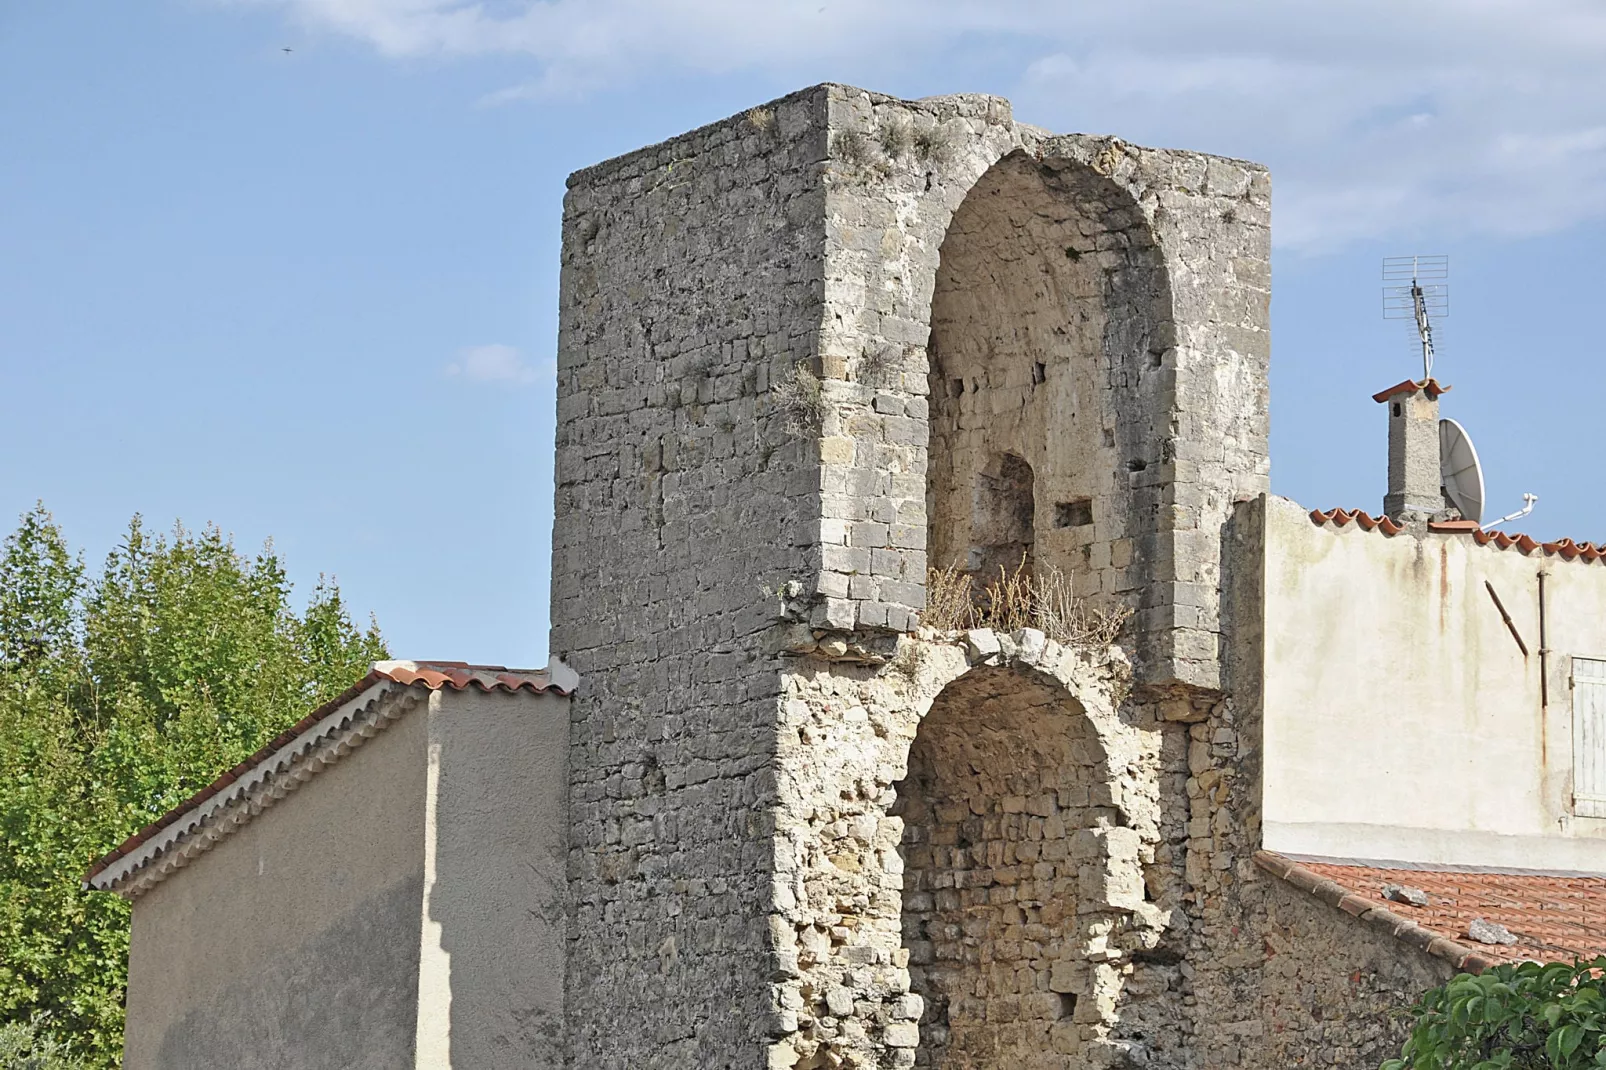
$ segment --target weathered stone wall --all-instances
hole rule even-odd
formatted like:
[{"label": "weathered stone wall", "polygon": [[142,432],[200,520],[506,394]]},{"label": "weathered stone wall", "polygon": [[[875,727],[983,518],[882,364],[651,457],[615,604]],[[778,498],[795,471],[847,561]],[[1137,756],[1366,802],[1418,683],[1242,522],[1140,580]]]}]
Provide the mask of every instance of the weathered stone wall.
[{"label": "weathered stone wall", "polygon": [[572,176],[565,207],[558,360],[558,409],[551,644],[585,679],[571,709],[571,920],[567,1005],[572,1064],[597,1068],[753,1066],[758,1060],[770,965],[765,955],[779,668],[764,633],[777,621],[778,596],[818,542],[819,482],[810,430],[793,432],[771,389],[815,356],[823,299],[825,88],[817,88]]},{"label": "weathered stone wall", "polygon": [[[944,240],[931,317],[930,554],[934,565],[970,570],[981,580],[1017,566],[1020,554],[987,552],[997,538],[989,529],[984,492],[993,466],[1010,459],[1030,466],[1036,501],[1030,514],[1035,563],[1067,573],[1077,595],[1097,599],[1129,598],[1142,577],[1127,577],[1134,547],[1131,486],[1167,434],[1151,425],[1166,412],[1158,393],[1164,347],[1155,339],[1158,323],[1169,319],[1169,295],[1152,228],[1129,192],[1090,168],[1057,160],[1057,167],[1017,150],[986,173],[961,206]],[[1159,515],[1151,505],[1137,529],[1150,528]]]},{"label": "weathered stone wall", "polygon": [[[1269,274],[1269,178],[1258,165],[1189,153],[1135,148],[1111,137],[1056,136],[1013,122],[1007,100],[978,96],[941,97],[911,102],[837,86],[830,95],[831,159],[827,169],[826,310],[818,353],[831,410],[822,443],[822,516],[817,625],[902,630],[921,603],[925,567],[967,553],[974,480],[995,457],[1012,452],[1036,468],[1035,542],[1086,591],[1119,596],[1139,609],[1135,650],[1141,682],[1218,688],[1218,533],[1234,500],[1266,489]],[[970,392],[953,397],[957,378]]]},{"label": "weathered stone wall", "polygon": [[1007,1065],[1066,1068],[1122,1052],[1118,1011],[1141,958],[1160,948],[1170,914],[1148,895],[1145,875],[1158,843],[1158,731],[1130,722],[1116,710],[1129,671],[1119,651],[1072,651],[1028,629],[1013,637],[972,632],[963,644],[906,638],[889,664],[853,668],[809,658],[787,677],[780,769],[781,804],[772,931],[786,978],[775,985],[771,1066],[803,1068]]},{"label": "weathered stone wall", "polygon": [[[1179,796],[1168,792],[1164,856],[1170,859],[1170,878],[1180,890],[1188,919],[1173,929],[1186,953],[1180,962],[1181,1031],[1187,1035],[1187,1055],[1172,1065],[1280,1070],[1287,1066],[1314,1065],[1370,1070],[1398,1050],[1405,1025],[1394,1017],[1427,987],[1443,982],[1454,970],[1446,963],[1274,878],[1255,864],[1254,855],[1262,843],[1266,653],[1267,501],[1263,498],[1241,504],[1223,533],[1222,550],[1224,631],[1231,638],[1223,664],[1227,695],[1217,702],[1168,706],[1173,732],[1165,747],[1166,778],[1182,782]],[[1186,810],[1174,813],[1168,802],[1181,797]]]},{"label": "weathered stone wall", "polygon": [[1410,1020],[1398,1015],[1428,988],[1442,984],[1457,972],[1449,962],[1426,953],[1281,881],[1264,878],[1251,886],[1254,910],[1263,920],[1259,935],[1264,958],[1258,1031],[1245,1029],[1243,1047],[1246,1064],[1270,1068],[1309,1065],[1374,1070],[1387,1058],[1398,1057]]},{"label": "weathered stone wall", "polygon": [[[918,623],[929,540],[973,543],[975,478],[1008,454],[1037,469],[1011,537],[1073,575],[1080,591],[1134,604],[1140,699],[1113,702],[1108,673],[1049,684],[1096,722],[1105,757],[1095,774],[1038,757],[1039,781],[1085,778],[1091,802],[1064,806],[1068,858],[1033,861],[1032,906],[999,907],[997,926],[1040,925],[1047,892],[1076,879],[1075,925],[1062,915],[1046,949],[1023,952],[1009,998],[1067,1059],[1124,1051],[1118,1006],[1181,1000],[1173,939],[1184,863],[1171,839],[1187,826],[1181,776],[1160,776],[1186,749],[1166,712],[1217,702],[1219,528],[1232,497],[1264,488],[1268,179],[1258,166],[1086,137],[1053,137],[1013,122],[1007,101],[975,95],[903,101],[825,85],[573,176],[564,216],[551,643],[586,679],[572,706],[568,1019],[571,1063],[601,1067],[753,1066],[767,1048],[776,1066],[912,1065],[921,1006],[911,993],[900,903],[902,820],[893,812],[915,728],[937,691],[875,663]],[[968,376],[973,387],[933,417],[930,387]],[[969,989],[1003,999],[1003,975],[982,972]],[[1019,886],[989,875],[988,904]],[[955,668],[953,648],[937,645],[928,660]],[[997,309],[965,304],[993,288]]]},{"label": "weathered stone wall", "polygon": [[[911,989],[925,1001],[916,1066],[958,1065],[997,1056],[1024,1070],[1056,1063],[1055,1047],[1076,1047],[1075,1005],[1086,965],[1072,952],[1080,947],[1078,860],[1100,854],[1090,790],[1105,756],[1080,706],[1050,687],[1007,670],[978,669],[955,681],[940,694],[918,731],[893,813],[904,821],[903,943],[910,952]],[[1122,873],[1134,885],[1116,891],[1140,899],[1139,872],[1134,865]]]},{"label": "weathered stone wall", "polygon": [[1014,123],[1008,101],[984,95],[959,95],[908,102],[845,87],[834,87],[830,99],[831,158],[827,171],[826,313],[820,337],[820,368],[831,407],[821,445],[821,545],[815,623],[847,628],[909,630],[923,607],[926,574],[929,422],[927,349],[940,251],[950,220],[978,179],[1004,155],[1036,140],[1040,133]]}]

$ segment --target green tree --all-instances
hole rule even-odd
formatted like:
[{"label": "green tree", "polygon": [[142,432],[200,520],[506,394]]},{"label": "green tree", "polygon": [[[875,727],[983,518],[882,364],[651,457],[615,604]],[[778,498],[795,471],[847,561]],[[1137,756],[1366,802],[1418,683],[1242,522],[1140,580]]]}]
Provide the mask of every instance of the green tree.
[{"label": "green tree", "polygon": [[0,1070],[87,1070],[87,1064],[73,1053],[70,1046],[54,1039],[44,1032],[42,1019],[34,1019],[27,1023],[12,1022],[0,1026]]},{"label": "green tree", "polygon": [[1461,974],[1442,986],[1429,990],[1410,1010],[1416,1021],[1399,1058],[1383,1063],[1383,1070],[1596,1070],[1606,1067],[1606,960],[1606,955],[1588,962],[1500,964],[1476,975]]},{"label": "green tree", "polygon": [[333,581],[320,580],[303,612],[295,612],[284,567],[270,545],[253,557],[242,555],[216,527],[152,537],[137,516],[98,576],[90,578],[42,504],[25,515],[0,554],[0,1023],[37,1030],[38,1050],[67,1041],[89,1066],[115,1066],[120,1053],[128,934],[128,907],[117,897],[80,890],[81,877],[91,861],[196,791],[322,702],[344,690],[386,653],[378,628],[356,629]]}]

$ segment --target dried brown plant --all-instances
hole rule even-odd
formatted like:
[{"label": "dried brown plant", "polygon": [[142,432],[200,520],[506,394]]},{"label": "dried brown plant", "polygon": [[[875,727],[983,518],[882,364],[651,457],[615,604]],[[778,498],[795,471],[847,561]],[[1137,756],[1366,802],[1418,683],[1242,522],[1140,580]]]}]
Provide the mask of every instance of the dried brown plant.
[{"label": "dried brown plant", "polygon": [[971,575],[951,566],[944,569],[929,569],[926,590],[926,605],[921,617],[923,623],[939,631],[960,631],[975,626],[976,610],[973,596]]},{"label": "dried brown plant", "polygon": [[829,407],[823,395],[821,383],[805,362],[799,362],[779,381],[772,387],[771,398],[774,411],[782,416],[787,431],[795,435],[811,437],[820,435]]},{"label": "dried brown plant", "polygon": [[1090,605],[1087,600],[1075,596],[1070,578],[1056,568],[1049,567],[1035,582],[1033,612],[1036,626],[1051,638],[1066,645],[1100,648],[1113,644],[1125,629],[1132,615],[1131,608],[1120,604],[1104,607]]},{"label": "dried brown plant", "polygon": [[1012,573],[1001,570],[997,578],[977,589],[973,576],[954,567],[928,570],[926,607],[921,618],[925,624],[940,631],[955,631],[985,627],[1006,634],[1028,627],[1036,628],[1063,645],[1097,649],[1113,644],[1126,627],[1133,613],[1127,606],[1096,607],[1074,594],[1070,577],[1053,566],[1034,574],[1024,558]]}]

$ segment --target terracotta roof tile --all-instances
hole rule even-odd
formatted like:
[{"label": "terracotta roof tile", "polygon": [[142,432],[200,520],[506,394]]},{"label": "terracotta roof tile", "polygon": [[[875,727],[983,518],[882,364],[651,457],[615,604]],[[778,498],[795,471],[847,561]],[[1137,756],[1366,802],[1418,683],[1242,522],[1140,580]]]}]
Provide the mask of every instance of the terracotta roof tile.
[{"label": "terracotta roof tile", "polygon": [[[1515,548],[1527,556],[1537,551],[1569,561],[1576,560],[1592,564],[1606,559],[1606,545],[1598,545],[1587,542],[1579,543],[1569,539],[1542,543],[1527,535],[1485,530],[1475,522],[1462,520],[1428,522],[1428,531],[1438,534],[1469,534],[1481,546],[1491,545],[1500,550]],[[1318,526],[1329,525],[1341,528],[1353,522],[1364,531],[1380,530],[1387,535],[1396,535],[1406,529],[1386,516],[1374,517],[1363,511],[1337,508],[1329,510],[1311,510],[1308,517]]]},{"label": "terracotta roof tile", "polygon": [[1383,403],[1398,395],[1412,393],[1420,390],[1428,394],[1430,399],[1436,399],[1453,388],[1438,383],[1434,378],[1428,378],[1419,382],[1408,379],[1374,395],[1374,402]]},{"label": "terracotta roof tile", "polygon": [[[1273,852],[1257,852],[1256,861],[1265,869],[1328,902],[1386,928],[1404,940],[1412,930],[1420,930],[1411,941],[1465,969],[1481,969],[1493,963],[1530,960],[1570,962],[1606,954],[1606,877],[1402,868],[1313,860],[1298,862]],[[1518,938],[1514,945],[1490,945],[1473,942],[1468,936],[1468,924],[1477,917],[1503,926]],[[1429,896],[1425,907],[1384,899],[1382,890],[1387,883],[1419,889]]]},{"label": "terracotta roof tile", "polygon": [[1404,526],[1385,516],[1374,517],[1362,510],[1350,511],[1340,508],[1325,511],[1313,510],[1309,514],[1313,522],[1319,526],[1330,523],[1337,527],[1342,527],[1353,521],[1364,531],[1381,530],[1385,535],[1392,536],[1405,530]]},{"label": "terracotta roof tile", "polygon": [[1531,555],[1537,550],[1549,556],[1559,556],[1566,560],[1579,560],[1585,563],[1596,563],[1606,557],[1606,547],[1587,542],[1581,543],[1568,539],[1542,543],[1524,534],[1510,534],[1498,531],[1480,531],[1472,532],[1475,541],[1480,545],[1486,546],[1492,544],[1499,550],[1516,549],[1525,555]]},{"label": "terracotta roof tile", "polygon": [[419,685],[435,690],[458,690],[551,692],[565,696],[570,692],[554,683],[547,670],[520,670],[503,667],[446,661],[386,661],[374,663],[369,673],[354,685],[304,717],[195,794],[97,860],[83,879],[86,886],[99,874],[144,843],[220,793],[338,709],[384,681],[406,686]]}]

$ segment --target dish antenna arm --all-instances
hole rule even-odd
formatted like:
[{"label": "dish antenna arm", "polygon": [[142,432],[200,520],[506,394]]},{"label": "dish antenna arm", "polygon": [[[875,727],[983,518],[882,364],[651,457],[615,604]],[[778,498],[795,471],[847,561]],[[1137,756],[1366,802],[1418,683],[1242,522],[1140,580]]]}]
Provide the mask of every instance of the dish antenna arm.
[{"label": "dish antenna arm", "polygon": [[1526,516],[1531,513],[1538,499],[1537,494],[1523,493],[1524,505],[1521,509],[1484,525],[1485,530],[1493,528],[1498,525]]}]

